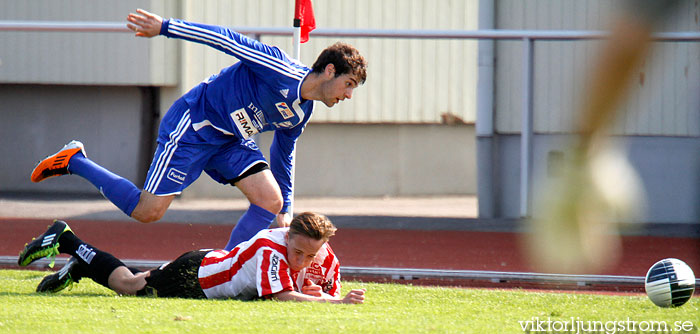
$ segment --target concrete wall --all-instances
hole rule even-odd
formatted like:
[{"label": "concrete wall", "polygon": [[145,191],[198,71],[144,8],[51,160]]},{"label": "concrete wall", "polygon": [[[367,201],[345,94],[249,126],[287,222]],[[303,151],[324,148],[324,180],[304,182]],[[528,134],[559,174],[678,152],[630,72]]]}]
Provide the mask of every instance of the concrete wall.
[{"label": "concrete wall", "polygon": [[148,120],[144,119],[150,98],[147,90],[134,87],[54,86],[30,85],[0,85],[0,151],[3,161],[0,165],[0,192],[63,192],[96,193],[92,185],[78,177],[52,178],[36,185],[30,181],[30,174],[38,160],[55,152],[72,139],[79,139],[85,144],[88,156],[105,167],[141,185],[150,159],[148,149],[151,145],[144,145],[143,141],[150,142]]},{"label": "concrete wall", "polygon": [[[700,219],[700,157],[700,138],[672,137],[657,137],[637,136],[635,137],[617,137],[627,145],[627,156],[632,166],[638,173],[646,190],[647,204],[645,222],[699,223]],[[520,172],[519,165],[520,136],[504,135],[498,137],[495,171],[499,186],[499,191],[496,200],[496,217],[515,218],[520,217]],[[533,155],[533,207],[538,207],[538,195],[542,193],[544,180],[555,176],[548,175],[548,154],[552,151],[566,151],[570,137],[565,135],[535,135]],[[539,213],[535,210],[532,214],[536,217]]]},{"label": "concrete wall", "polygon": [[[82,141],[90,158],[101,165],[141,186],[149,163],[153,139],[149,137],[151,104],[155,98],[147,89],[132,87],[54,86],[32,85],[0,85],[0,131],[4,145],[0,145],[0,154],[11,159],[0,165],[0,192],[51,192],[96,194],[96,190],[87,182],[78,177],[53,178],[38,184],[28,181],[31,170],[39,159],[53,153],[70,140],[77,139]],[[298,144],[296,180],[296,194],[302,196],[379,196],[476,194],[475,134],[473,125],[385,124],[315,124],[308,125]],[[232,187],[219,185],[204,174],[196,183],[184,192],[183,197],[241,197],[240,192]],[[272,139],[272,133],[264,133],[258,140],[267,157]]]},{"label": "concrete wall", "polygon": [[[379,125],[323,124],[310,124],[300,138],[297,146],[296,183],[295,193],[299,196],[379,196],[473,194],[476,190],[475,135],[473,125],[409,125],[387,124]],[[204,175],[182,194],[183,198],[202,197],[241,197],[240,192],[232,187],[219,185]],[[272,134],[263,133],[257,141],[267,157]]]}]

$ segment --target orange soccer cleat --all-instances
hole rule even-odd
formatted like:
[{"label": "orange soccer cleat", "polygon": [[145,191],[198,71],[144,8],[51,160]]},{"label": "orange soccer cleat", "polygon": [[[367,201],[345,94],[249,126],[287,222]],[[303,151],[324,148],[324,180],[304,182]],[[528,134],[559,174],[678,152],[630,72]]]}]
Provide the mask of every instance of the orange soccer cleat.
[{"label": "orange soccer cleat", "polygon": [[67,144],[60,150],[56,153],[41,160],[34,169],[31,176],[31,181],[37,183],[54,176],[69,174],[68,168],[68,164],[71,157],[80,152],[86,157],[86,153],[84,149],[84,145],[79,141],[73,140]]}]

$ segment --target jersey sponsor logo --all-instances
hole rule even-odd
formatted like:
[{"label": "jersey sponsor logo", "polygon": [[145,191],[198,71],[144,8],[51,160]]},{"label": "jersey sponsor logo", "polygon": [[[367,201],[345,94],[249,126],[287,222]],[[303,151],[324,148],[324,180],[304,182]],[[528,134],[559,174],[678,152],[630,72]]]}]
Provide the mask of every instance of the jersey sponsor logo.
[{"label": "jersey sponsor logo", "polygon": [[263,128],[268,124],[263,111],[251,102],[247,107],[249,109],[253,112],[254,117],[253,122],[254,122],[254,126],[258,129],[262,129]]},{"label": "jersey sponsor logo", "polygon": [[285,120],[293,117],[295,115],[285,102],[279,102],[274,104],[282,116]]},{"label": "jersey sponsor logo", "polygon": [[279,280],[278,272],[279,268],[279,257],[275,254],[274,253],[271,260],[270,271],[270,281],[274,282]]},{"label": "jersey sponsor logo", "polygon": [[248,107],[252,112],[257,113],[261,111],[258,107],[257,107],[251,102],[248,106]]},{"label": "jersey sponsor logo", "polygon": [[174,168],[170,168],[167,174],[167,178],[172,181],[179,184],[184,184],[187,173],[182,172]]},{"label": "jersey sponsor logo", "polygon": [[330,292],[333,288],[334,283],[334,279],[332,278],[325,282],[323,282],[319,285],[321,285],[324,292],[326,293],[330,293]]},{"label": "jersey sponsor logo", "polygon": [[253,126],[253,124],[249,116],[245,110],[242,108],[237,110],[230,114],[231,117],[240,133],[243,137],[243,139],[247,139],[259,132],[257,128]]},{"label": "jersey sponsor logo", "polygon": [[268,124],[262,111],[259,111],[254,114],[254,121],[258,123],[255,124],[258,124],[257,128],[263,128]]},{"label": "jersey sponsor logo", "polygon": [[290,121],[286,121],[284,122],[272,122],[273,126],[274,126],[277,128],[289,128],[293,127],[293,123]]},{"label": "jersey sponsor logo", "polygon": [[259,150],[259,148],[256,144],[254,140],[251,139],[247,139],[249,140],[244,141],[243,145],[244,145],[252,150]]},{"label": "jersey sponsor logo", "polygon": [[288,97],[289,89],[283,89],[279,91],[284,98],[287,98]]},{"label": "jersey sponsor logo", "polygon": [[87,263],[90,264],[92,260],[96,254],[93,249],[84,244],[81,244],[78,249],[77,248],[76,254]]},{"label": "jersey sponsor logo", "polygon": [[322,269],[320,265],[318,263],[314,262],[307,268],[307,273],[313,275],[322,277]]}]

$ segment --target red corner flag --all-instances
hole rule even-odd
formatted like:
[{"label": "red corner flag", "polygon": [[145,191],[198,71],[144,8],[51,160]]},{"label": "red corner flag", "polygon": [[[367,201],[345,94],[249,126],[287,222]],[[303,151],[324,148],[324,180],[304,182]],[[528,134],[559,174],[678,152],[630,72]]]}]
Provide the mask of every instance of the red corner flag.
[{"label": "red corner flag", "polygon": [[301,32],[300,41],[302,43],[306,43],[309,39],[309,33],[316,28],[316,26],[313,9],[312,0],[295,0],[295,8],[294,27],[300,27]]}]

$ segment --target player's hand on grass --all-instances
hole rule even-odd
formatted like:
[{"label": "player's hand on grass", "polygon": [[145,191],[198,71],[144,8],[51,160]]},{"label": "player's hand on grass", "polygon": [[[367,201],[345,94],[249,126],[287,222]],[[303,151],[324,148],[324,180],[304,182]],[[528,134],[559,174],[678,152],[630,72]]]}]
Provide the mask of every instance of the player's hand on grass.
[{"label": "player's hand on grass", "polygon": [[315,296],[309,295],[295,291],[284,291],[273,294],[272,297],[280,301],[314,302],[324,302],[336,304],[360,304],[364,303],[366,289],[353,289],[343,298],[334,297],[321,292],[321,296]]},{"label": "player's hand on grass", "polygon": [[366,289],[353,289],[342,299],[342,303],[353,304],[360,304],[364,303]]},{"label": "player's hand on grass", "polygon": [[304,294],[309,295],[317,297],[322,297],[323,295],[322,287],[313,283],[311,280],[307,279],[304,280],[304,285],[300,291]]},{"label": "player's hand on grass", "polygon": [[142,9],[137,9],[137,14],[131,13],[128,15],[127,20],[128,21],[127,26],[128,28],[136,33],[135,36],[140,37],[153,37],[159,35],[161,27],[163,20],[160,16],[153,14]]}]

